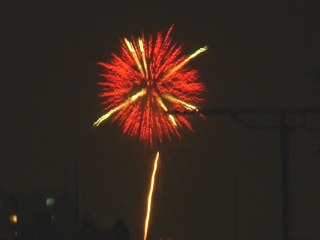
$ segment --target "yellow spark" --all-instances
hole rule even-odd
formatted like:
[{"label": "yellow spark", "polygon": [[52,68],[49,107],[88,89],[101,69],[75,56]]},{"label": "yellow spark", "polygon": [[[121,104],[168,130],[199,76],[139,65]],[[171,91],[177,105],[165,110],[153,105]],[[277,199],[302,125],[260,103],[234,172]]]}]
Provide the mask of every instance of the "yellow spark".
[{"label": "yellow spark", "polygon": [[127,99],[127,100],[116,107],[112,109],[108,112],[102,116],[95,122],[94,121],[93,126],[97,127],[98,126],[105,120],[110,117],[113,113],[118,111],[134,102],[135,101],[140,97],[145,95],[146,94],[146,90],[144,87],[141,91]]},{"label": "yellow spark", "polygon": [[134,59],[139,70],[143,77],[145,77],[145,75],[142,68],[141,64],[139,60],[136,52],[132,43],[125,38],[126,39],[124,39],[126,43],[128,48]]},{"label": "yellow spark", "polygon": [[130,101],[130,103],[134,101],[138,98],[144,96],[146,94],[146,90],[144,87],[142,90],[128,99],[127,101]]},{"label": "yellow spark", "polygon": [[155,158],[153,171],[151,179],[149,195],[148,196],[148,202],[146,218],[145,222],[144,239],[145,240],[147,239],[148,228],[149,222],[150,213],[152,200],[153,189],[154,187],[155,177],[157,169],[157,165],[159,157],[159,152],[157,152],[156,158]]},{"label": "yellow spark", "polygon": [[98,126],[102,123],[100,122],[102,122],[108,118],[115,112],[117,111],[117,108],[113,109],[112,109],[108,112],[102,116],[96,121],[93,123],[93,126],[97,127]]},{"label": "yellow spark", "polygon": [[169,77],[170,76],[179,69],[183,66],[191,59],[195,57],[199,54],[207,50],[209,48],[206,46],[201,48],[200,48],[188,57],[183,61],[168,71],[168,72],[163,78],[163,80]]},{"label": "yellow spark", "polygon": [[177,124],[174,118],[171,114],[169,114],[169,118],[174,125],[175,126],[177,126]]},{"label": "yellow spark", "polygon": [[144,48],[143,46],[143,42],[139,37],[139,40],[138,40],[141,53],[142,53],[143,62],[146,76],[146,79],[148,79],[148,74],[147,65],[146,61]]},{"label": "yellow spark", "polygon": [[[156,96],[158,97],[156,98],[158,102],[165,112],[168,112],[168,110],[164,103],[163,102],[160,96]],[[169,117],[170,120],[174,126],[177,126],[177,124],[173,116],[170,114]]]},{"label": "yellow spark", "polygon": [[160,96],[157,96],[156,98],[158,102],[163,109],[163,110],[167,112],[168,110],[164,103],[163,102]]}]

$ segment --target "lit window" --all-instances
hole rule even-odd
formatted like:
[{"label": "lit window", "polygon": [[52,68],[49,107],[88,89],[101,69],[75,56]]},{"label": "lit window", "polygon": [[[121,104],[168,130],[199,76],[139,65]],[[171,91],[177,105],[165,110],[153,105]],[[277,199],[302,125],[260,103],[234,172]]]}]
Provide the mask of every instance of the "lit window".
[{"label": "lit window", "polygon": [[18,219],[17,215],[10,215],[10,222],[15,223],[15,225],[18,221]]},{"label": "lit window", "polygon": [[49,206],[54,206],[54,198],[47,198],[46,201],[46,206],[51,207]]}]

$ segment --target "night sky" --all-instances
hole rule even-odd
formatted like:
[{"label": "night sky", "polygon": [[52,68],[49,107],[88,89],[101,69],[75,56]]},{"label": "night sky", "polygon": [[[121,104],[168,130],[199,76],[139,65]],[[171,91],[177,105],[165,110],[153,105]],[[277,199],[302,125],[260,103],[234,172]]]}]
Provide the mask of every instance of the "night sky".
[{"label": "night sky", "polygon": [[[319,107],[320,99],[320,6],[319,1],[94,1],[39,1],[6,1],[1,4],[1,110],[0,187],[12,191],[68,188],[72,192],[75,188],[75,169],[78,161],[79,170],[80,212],[92,214],[105,228],[111,228],[118,218],[122,217],[129,227],[132,239],[142,239],[147,196],[154,157],[158,149],[147,148],[136,139],[123,135],[117,124],[107,121],[94,130],[91,125],[103,112],[97,95],[101,89],[96,82],[103,80],[98,76],[104,69],[96,63],[111,60],[111,53],[118,53],[120,49],[119,39],[133,35],[138,37],[142,32],[155,34],[159,31],[166,32],[173,23],[172,40],[185,44],[183,54],[190,54],[200,47],[208,45],[209,49],[190,62],[188,66],[197,69],[207,88],[205,109],[235,108],[276,108]],[[234,224],[236,215],[236,239],[282,239],[280,144],[280,135],[277,129],[250,129],[228,116],[209,115],[204,119],[196,115],[190,120],[195,130],[181,129],[181,139],[176,137],[160,146],[160,162],[156,183],[148,239],[168,238],[186,240],[235,239]],[[297,239],[320,239],[320,177],[319,133],[295,128],[290,139],[291,182],[292,194],[292,238]],[[280,115],[241,116],[252,124],[279,124]],[[308,115],[305,122],[310,129],[319,129],[320,116]],[[301,123],[302,117],[290,115],[287,120],[293,125]]]}]

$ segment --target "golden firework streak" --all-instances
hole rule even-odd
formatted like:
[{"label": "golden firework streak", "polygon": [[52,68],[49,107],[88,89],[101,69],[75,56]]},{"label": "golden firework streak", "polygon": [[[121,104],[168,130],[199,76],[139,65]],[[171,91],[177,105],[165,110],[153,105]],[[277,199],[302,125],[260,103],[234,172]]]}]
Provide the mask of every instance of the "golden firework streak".
[{"label": "golden firework streak", "polygon": [[182,67],[191,59],[195,57],[199,54],[207,50],[209,48],[206,46],[201,48],[200,48],[192,54],[187,57],[187,58],[177,65],[168,71],[168,73],[164,76],[162,80],[164,80],[170,76]]},{"label": "golden firework streak", "polygon": [[[124,39],[127,45],[128,49],[132,55],[132,56],[134,59],[139,70],[143,77],[144,79],[145,75],[142,68],[141,64],[139,60],[135,49],[132,43],[133,42],[128,41],[126,38]],[[140,46],[141,48],[141,45]]]},{"label": "golden firework streak", "polygon": [[158,151],[154,162],[154,167],[151,179],[149,195],[148,196],[148,202],[146,218],[145,223],[144,236],[144,240],[148,239],[147,238],[148,229],[149,221],[150,214],[152,201],[152,197],[154,185],[156,172],[157,170],[157,165],[159,157],[159,153]]},{"label": "golden firework streak", "polygon": [[146,94],[146,90],[144,87],[141,91],[127,99],[127,100],[119,105],[115,108],[112,109],[102,116],[95,122],[94,122],[93,126],[96,127],[100,125],[103,121],[110,117],[113,113],[118,111],[134,102],[135,101],[140,97],[144,96]]},{"label": "golden firework streak", "polygon": [[140,38],[138,41],[139,43],[140,51],[142,54],[143,61],[146,77],[147,81],[148,79],[148,72],[147,65],[146,61],[144,48],[143,46],[143,42]]},{"label": "golden firework streak", "polygon": [[195,106],[191,104],[185,102],[167,93],[165,93],[161,95],[168,100],[172,101],[170,102],[175,102],[180,104],[185,108],[188,110],[193,111],[199,111],[199,109]]}]

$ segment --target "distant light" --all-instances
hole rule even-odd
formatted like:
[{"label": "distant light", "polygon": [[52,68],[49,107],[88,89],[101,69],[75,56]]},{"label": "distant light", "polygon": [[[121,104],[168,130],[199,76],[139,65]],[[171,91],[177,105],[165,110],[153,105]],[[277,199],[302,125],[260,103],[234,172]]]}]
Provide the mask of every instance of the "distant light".
[{"label": "distant light", "polygon": [[18,221],[18,219],[17,215],[10,215],[10,222],[14,223],[15,225]]},{"label": "distant light", "polygon": [[54,206],[54,198],[47,198],[46,201],[46,206],[49,207]]}]

